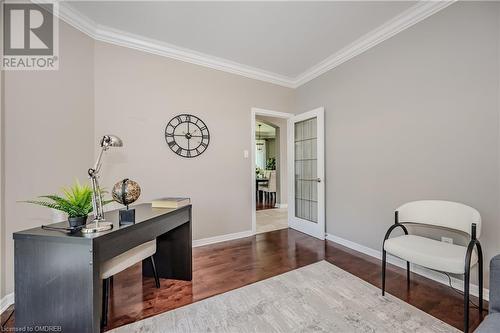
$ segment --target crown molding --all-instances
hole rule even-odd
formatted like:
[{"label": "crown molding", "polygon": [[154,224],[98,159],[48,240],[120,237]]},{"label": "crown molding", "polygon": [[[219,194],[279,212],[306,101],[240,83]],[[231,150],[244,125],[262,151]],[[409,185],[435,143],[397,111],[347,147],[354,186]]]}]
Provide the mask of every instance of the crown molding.
[{"label": "crown molding", "polygon": [[324,60],[299,75],[293,83],[294,88],[298,87],[312,80],[373,47],[401,32],[449,6],[458,0],[445,0],[443,1],[420,1],[416,4],[402,13],[373,30]]},{"label": "crown molding", "polygon": [[401,32],[447,7],[458,0],[429,1],[421,0],[412,7],[368,33],[329,57],[294,78],[263,70],[199,52],[130,33],[99,24],[95,22],[74,8],[66,2],[59,2],[59,18],[85,34],[96,40],[145,52],[238,75],[290,88],[297,88],[319,76]]},{"label": "crown molding", "polygon": [[[85,15],[68,5],[69,2],[60,1],[59,4],[59,8],[58,17],[65,22],[85,34],[94,39],[96,39],[96,33],[97,23]],[[30,0],[33,2],[38,2],[38,0]]]},{"label": "crown molding", "polygon": [[226,72],[249,78],[267,82],[286,87],[292,88],[293,79],[289,77],[245,65],[225,59],[209,55],[199,52],[127,32],[96,23],[85,15],[71,7],[67,2],[61,2],[59,9],[59,18],[65,22],[96,40],[153,54]]}]

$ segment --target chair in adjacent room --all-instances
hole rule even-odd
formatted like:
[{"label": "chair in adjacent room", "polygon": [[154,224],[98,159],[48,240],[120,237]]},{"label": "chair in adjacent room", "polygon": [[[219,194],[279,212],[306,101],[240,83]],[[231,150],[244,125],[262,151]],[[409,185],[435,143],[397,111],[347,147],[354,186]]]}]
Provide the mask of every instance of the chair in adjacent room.
[{"label": "chair in adjacent room", "polygon": [[135,247],[123,253],[104,262],[101,266],[101,278],[103,281],[103,292],[102,325],[103,327],[107,325],[109,296],[111,278],[116,274],[144,260],[149,258],[151,264],[156,286],[156,288],[160,288],[160,282],[157,273],[155,263],[153,256],[156,252],[156,239],[153,240]]},{"label": "chair in adjacent room", "polygon": [[[480,316],[483,311],[483,259],[481,246],[479,240],[481,228],[481,217],[478,210],[460,203],[436,200],[421,200],[407,203],[399,207],[395,212],[395,223],[388,229],[383,242],[382,269],[382,295],[385,295],[386,269],[387,253],[407,261],[407,277],[408,289],[410,285],[410,262],[446,274],[464,274],[464,332],[468,332],[469,322],[469,299],[470,269],[478,263],[479,310]],[[470,239],[467,246],[453,244],[415,235],[410,235],[406,226],[411,224],[427,225],[449,229],[466,234]],[[401,228],[405,235],[389,238],[395,228]]]},{"label": "chair in adjacent room", "polygon": [[264,201],[269,200],[270,203],[275,203],[276,199],[276,172],[277,171],[273,170],[269,172],[268,181],[266,185],[262,185],[258,187],[259,191],[263,191],[264,193]]}]

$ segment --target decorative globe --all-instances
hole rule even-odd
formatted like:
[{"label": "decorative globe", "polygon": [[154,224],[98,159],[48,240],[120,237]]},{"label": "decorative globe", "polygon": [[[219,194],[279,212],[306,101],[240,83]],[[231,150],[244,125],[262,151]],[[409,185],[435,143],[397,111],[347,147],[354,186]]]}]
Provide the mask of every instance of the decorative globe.
[{"label": "decorative globe", "polygon": [[113,187],[112,192],[112,196],[115,201],[123,205],[127,206],[133,203],[139,198],[141,193],[141,189],[138,183],[132,180],[128,179],[124,179],[116,183]]}]

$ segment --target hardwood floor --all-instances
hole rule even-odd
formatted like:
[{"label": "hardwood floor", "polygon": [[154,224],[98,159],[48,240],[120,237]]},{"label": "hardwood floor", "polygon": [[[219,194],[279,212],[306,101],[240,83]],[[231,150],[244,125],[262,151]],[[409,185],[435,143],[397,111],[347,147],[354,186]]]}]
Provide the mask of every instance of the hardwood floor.
[{"label": "hardwood floor", "polygon": [[260,210],[271,209],[275,208],[276,200],[276,194],[271,195],[267,194],[267,196],[264,192],[260,191],[256,198],[256,211]]},{"label": "hardwood floor", "polygon": [[[389,264],[388,263],[386,277],[386,292],[395,296],[433,316],[463,331],[463,297],[450,288],[442,284],[413,273],[410,278],[411,282],[409,290],[407,287],[406,276],[406,270]],[[381,289],[381,261],[377,259],[342,246],[338,244],[328,241],[326,247],[325,260],[341,268]],[[470,321],[469,325],[471,333],[479,324],[483,320],[479,315],[478,309],[470,305]],[[478,298],[471,296],[472,301],[478,305]],[[484,303],[486,309],[489,307],[486,301]],[[485,310],[484,315],[488,314]]]},{"label": "hardwood floor", "polygon": [[[161,289],[155,289],[153,278],[142,278],[139,264],[115,276],[110,297],[110,318],[106,329],[110,329],[173,309],[295,269],[324,259],[374,285],[380,288],[380,261],[365,255],[328,241],[324,242],[290,229],[284,229],[236,240],[200,247],[193,249],[193,258],[194,274],[192,282],[161,279]],[[463,301],[460,295],[443,285],[412,273],[412,282],[409,291],[406,286],[406,271],[398,267],[388,265],[387,278],[387,292],[462,330],[463,314]],[[471,309],[471,329],[476,328],[480,321],[477,309]],[[5,327],[12,327],[14,316],[12,316]],[[2,324],[8,315],[2,314]]]},{"label": "hardwood floor", "polygon": [[274,202],[265,202],[260,201],[256,202],[256,209],[257,211],[261,210],[274,209],[275,207],[275,206]]},{"label": "hardwood floor", "polygon": [[0,319],[1,327],[0,332],[4,332],[13,327],[14,321],[14,315],[13,317],[14,311],[14,307],[15,306],[11,305],[2,313],[1,312]]}]

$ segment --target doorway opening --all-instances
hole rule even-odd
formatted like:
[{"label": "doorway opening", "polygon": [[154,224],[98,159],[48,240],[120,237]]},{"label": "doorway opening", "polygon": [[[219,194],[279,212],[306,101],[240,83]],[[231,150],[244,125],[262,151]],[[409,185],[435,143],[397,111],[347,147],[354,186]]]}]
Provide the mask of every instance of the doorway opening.
[{"label": "doorway opening", "polygon": [[261,233],[288,228],[288,194],[287,187],[288,183],[287,152],[288,119],[293,116],[292,114],[253,108],[252,117],[252,195],[253,210],[252,215],[253,233]]}]

